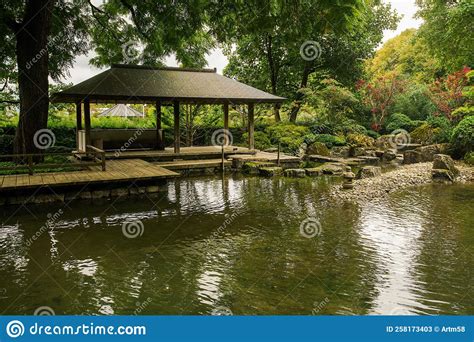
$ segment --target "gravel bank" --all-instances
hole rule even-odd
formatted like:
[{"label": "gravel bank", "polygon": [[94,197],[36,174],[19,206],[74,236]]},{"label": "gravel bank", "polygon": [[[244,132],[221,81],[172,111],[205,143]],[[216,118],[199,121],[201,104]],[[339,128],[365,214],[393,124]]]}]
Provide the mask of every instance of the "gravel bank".
[{"label": "gravel bank", "polygon": [[[399,168],[385,173],[378,177],[354,180],[354,188],[350,190],[342,189],[342,185],[338,185],[332,190],[331,195],[333,198],[351,201],[365,201],[386,196],[390,193],[403,188],[431,183],[432,181],[431,175],[432,161],[425,163],[419,163],[400,166]],[[456,167],[460,170],[460,174],[456,181],[460,183],[474,182],[474,168],[466,166],[465,164],[456,164]]]}]

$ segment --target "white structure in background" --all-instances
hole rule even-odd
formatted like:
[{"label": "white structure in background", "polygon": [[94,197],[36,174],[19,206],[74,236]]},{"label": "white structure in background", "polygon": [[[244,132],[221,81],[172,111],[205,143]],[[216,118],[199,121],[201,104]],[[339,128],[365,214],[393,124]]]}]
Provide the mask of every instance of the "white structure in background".
[{"label": "white structure in background", "polygon": [[99,115],[101,117],[105,117],[103,116],[110,117],[144,117],[144,108],[142,113],[124,104],[118,104],[113,107],[106,110]]}]

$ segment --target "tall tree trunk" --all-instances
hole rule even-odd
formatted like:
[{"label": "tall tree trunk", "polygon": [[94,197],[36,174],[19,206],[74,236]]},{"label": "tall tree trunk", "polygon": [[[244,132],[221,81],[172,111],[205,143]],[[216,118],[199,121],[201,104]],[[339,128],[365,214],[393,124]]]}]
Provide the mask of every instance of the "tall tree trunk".
[{"label": "tall tree trunk", "polygon": [[20,112],[19,121],[14,141],[14,153],[36,153],[41,151],[34,142],[34,136],[37,131],[47,127],[48,109],[49,102],[48,91],[48,37],[50,32],[52,17],[52,12],[54,5],[54,0],[28,0],[26,6],[22,23],[18,24],[16,30],[16,49],[18,72],[18,81],[20,104]]},{"label": "tall tree trunk", "polygon": [[[277,85],[278,73],[278,69],[275,65],[275,63],[273,57],[272,42],[272,38],[269,34],[267,37],[267,59],[270,71],[271,81],[272,93],[273,95],[277,95]],[[276,122],[280,122],[281,121],[280,110],[280,104],[275,104],[273,107],[274,117]]]},{"label": "tall tree trunk", "polygon": [[[290,122],[295,123],[297,118],[297,115],[299,111],[301,106],[301,102],[303,98],[303,94],[300,92],[298,92],[295,97],[295,100],[292,107],[289,120]],[[306,63],[303,71],[302,80],[299,89],[307,87],[308,79],[310,74],[312,70],[311,64],[310,63]]]}]

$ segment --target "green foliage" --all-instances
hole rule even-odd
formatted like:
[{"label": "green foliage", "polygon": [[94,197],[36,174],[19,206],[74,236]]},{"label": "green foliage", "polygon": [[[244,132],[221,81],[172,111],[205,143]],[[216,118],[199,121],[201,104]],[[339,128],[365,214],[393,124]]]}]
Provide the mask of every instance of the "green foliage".
[{"label": "green foliage", "polygon": [[429,0],[416,0],[419,10],[417,14],[424,22],[420,28],[420,36],[428,46],[429,50],[440,62],[450,72],[458,70],[464,66],[474,65],[474,36],[472,33],[472,19],[474,15],[474,3],[470,0],[449,1]]},{"label": "green foliage", "polygon": [[466,155],[464,157],[464,161],[468,164],[472,166],[474,166],[474,152],[468,152],[470,153],[466,153]]},{"label": "green foliage", "polygon": [[[256,149],[263,150],[267,149],[273,146],[271,142],[270,139],[266,133],[262,131],[255,131],[254,133],[255,147]],[[248,134],[247,132],[242,135],[242,144],[245,144],[248,140]]]},{"label": "green foliage", "polygon": [[454,128],[453,133],[451,139],[451,145],[456,157],[461,157],[470,152],[474,151],[474,116],[469,116],[464,119]]},{"label": "green foliage", "polygon": [[411,120],[424,120],[436,112],[436,107],[428,94],[429,89],[426,84],[411,83],[404,92],[401,93],[396,96],[393,106],[393,112],[405,113]]},{"label": "green foliage", "polygon": [[432,116],[427,119],[428,124],[432,126],[434,128],[438,128],[439,130],[436,135],[434,140],[438,143],[446,143],[450,141],[452,133],[453,127],[453,125],[446,117],[442,116]]},{"label": "green foliage", "polygon": [[375,140],[372,138],[366,135],[358,134],[348,134],[346,138],[347,143],[351,146],[360,147],[370,147],[374,145]]},{"label": "green foliage", "polygon": [[343,146],[347,143],[346,142],[345,138],[341,136],[336,136],[328,134],[308,134],[308,135],[304,137],[304,142],[309,145],[315,142],[319,142],[325,144],[327,148],[331,148],[335,146]]},{"label": "green foliage", "polygon": [[428,123],[424,123],[411,132],[410,134],[412,142],[423,144],[432,144],[436,142],[436,137],[441,133],[441,129],[439,128],[434,127]]},{"label": "green foliage", "polygon": [[458,108],[452,112],[452,115],[455,120],[461,120],[466,117],[474,115],[474,106],[463,106]]},{"label": "green foliage", "polygon": [[417,123],[411,120],[407,115],[400,113],[393,113],[389,118],[386,124],[386,131],[391,132],[396,130],[401,129],[405,130],[409,132],[413,130],[413,129],[417,127]]},{"label": "green foliage", "polygon": [[265,131],[268,135],[272,144],[277,145],[279,141],[285,150],[292,153],[296,153],[304,141],[304,136],[309,134],[309,127],[301,126],[289,123],[280,123],[272,126],[268,126]]}]

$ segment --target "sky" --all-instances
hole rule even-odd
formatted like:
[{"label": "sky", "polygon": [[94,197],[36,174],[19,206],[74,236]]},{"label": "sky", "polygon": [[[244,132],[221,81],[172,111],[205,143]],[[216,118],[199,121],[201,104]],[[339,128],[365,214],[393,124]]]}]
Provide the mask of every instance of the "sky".
[{"label": "sky", "polygon": [[[399,14],[404,15],[398,26],[397,30],[384,32],[384,37],[383,42],[394,37],[406,29],[411,28],[417,28],[421,25],[421,20],[413,18],[416,12],[415,0],[384,0],[385,2],[390,3],[394,9],[396,9]],[[70,70],[70,77],[64,80],[67,83],[71,83],[76,84],[97,74],[103,70],[89,65],[88,61],[93,57],[93,51],[91,54],[84,56],[80,56],[76,58],[74,65]],[[225,57],[220,49],[213,49],[207,56],[208,68],[216,68],[218,73],[222,74],[222,72],[227,63],[227,58]],[[169,66],[177,66],[176,60],[172,56],[166,59],[166,64]]]}]

